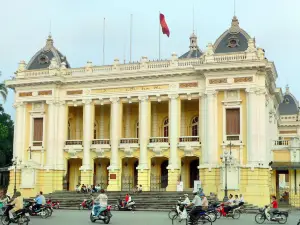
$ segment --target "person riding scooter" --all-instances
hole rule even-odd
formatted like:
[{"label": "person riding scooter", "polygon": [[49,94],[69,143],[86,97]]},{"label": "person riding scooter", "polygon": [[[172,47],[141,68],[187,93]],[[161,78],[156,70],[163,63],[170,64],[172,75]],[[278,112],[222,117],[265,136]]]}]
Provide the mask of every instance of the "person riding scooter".
[{"label": "person riding scooter", "polygon": [[108,203],[108,198],[106,194],[105,193],[104,189],[102,189],[101,188],[100,193],[97,198],[95,198],[93,207],[92,211],[92,215],[95,217],[99,217],[99,215],[100,215],[102,211],[106,210],[108,204],[107,201]]},{"label": "person riding scooter", "polygon": [[10,219],[14,219],[15,215],[15,211],[16,212],[19,210],[23,209],[23,197],[21,196],[21,192],[17,191],[14,196],[15,197],[13,201],[10,203],[8,204],[13,205],[14,205],[14,208],[9,211],[9,217]]}]

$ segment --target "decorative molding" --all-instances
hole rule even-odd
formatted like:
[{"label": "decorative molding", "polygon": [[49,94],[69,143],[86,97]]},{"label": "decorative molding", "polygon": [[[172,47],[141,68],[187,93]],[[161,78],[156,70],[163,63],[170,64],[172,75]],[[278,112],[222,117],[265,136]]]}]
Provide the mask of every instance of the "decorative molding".
[{"label": "decorative molding", "polygon": [[296,134],[297,132],[297,130],[291,130],[287,131],[279,131],[280,134]]},{"label": "decorative molding", "polygon": [[69,95],[82,95],[83,93],[83,91],[81,90],[71,90],[66,92],[68,96]]},{"label": "decorative molding", "polygon": [[198,82],[192,82],[190,83],[181,83],[179,84],[179,88],[191,88],[198,87]]},{"label": "decorative molding", "polygon": [[204,93],[208,96],[206,97],[216,97],[216,96],[218,93],[218,91],[214,90],[208,90]]},{"label": "decorative molding", "polygon": [[20,92],[19,95],[19,97],[27,97],[32,96],[32,92]]},{"label": "decorative molding", "polygon": [[234,78],[234,83],[248,82],[252,82],[253,81],[253,77],[252,76],[250,77],[240,77]]},{"label": "decorative molding", "polygon": [[44,111],[44,103],[40,102],[35,102],[33,103],[32,104],[32,110],[35,111]]},{"label": "decorative molding", "polygon": [[125,87],[117,88],[112,88],[100,89],[96,89],[92,90],[92,94],[112,93],[116,93],[125,92],[129,93],[139,91],[149,91],[162,90],[169,89],[169,85],[168,84],[164,84],[162,85],[158,85],[140,86]]},{"label": "decorative molding", "polygon": [[46,104],[50,105],[54,105],[56,102],[53,100],[48,100],[47,99]]},{"label": "decorative molding", "polygon": [[53,95],[52,94],[52,90],[46,90],[44,91],[38,91],[38,95],[41,96]]},{"label": "decorative molding", "polygon": [[250,87],[248,88],[245,89],[245,90],[248,94],[253,93],[251,94],[255,93],[256,89],[257,88]]},{"label": "decorative molding", "polygon": [[227,78],[222,78],[218,79],[209,79],[209,84],[218,84],[227,83]]},{"label": "decorative molding", "polygon": [[175,94],[169,94],[168,97],[173,100],[173,99],[177,99],[179,96],[177,93]]},{"label": "decorative molding", "polygon": [[92,99],[85,99],[81,101],[83,102],[82,103],[86,105],[90,105],[92,103]]},{"label": "decorative molding", "polygon": [[14,103],[13,107],[16,108],[22,107],[26,104],[23,102],[17,102],[15,103]]},{"label": "decorative molding", "polygon": [[91,93],[91,89],[87,88],[82,91],[83,95],[90,95]]}]

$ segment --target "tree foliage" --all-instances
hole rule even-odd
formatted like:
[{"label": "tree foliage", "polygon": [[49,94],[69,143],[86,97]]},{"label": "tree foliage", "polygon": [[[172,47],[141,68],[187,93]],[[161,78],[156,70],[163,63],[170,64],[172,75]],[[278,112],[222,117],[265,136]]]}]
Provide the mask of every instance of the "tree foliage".
[{"label": "tree foliage", "polygon": [[4,112],[2,105],[0,105],[0,167],[6,166],[7,165],[11,163],[12,156],[13,152],[13,147],[14,129],[14,123],[11,119],[11,116]]}]

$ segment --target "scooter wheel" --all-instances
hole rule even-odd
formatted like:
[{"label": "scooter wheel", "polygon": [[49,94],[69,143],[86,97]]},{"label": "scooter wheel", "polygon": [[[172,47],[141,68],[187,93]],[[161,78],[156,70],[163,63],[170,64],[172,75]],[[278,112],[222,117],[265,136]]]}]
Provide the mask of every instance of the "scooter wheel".
[{"label": "scooter wheel", "polygon": [[90,219],[92,223],[93,221],[93,224],[96,220],[93,216],[91,212],[90,214]]},{"label": "scooter wheel", "polygon": [[120,208],[116,205],[114,208],[115,211],[118,211],[119,209]]}]

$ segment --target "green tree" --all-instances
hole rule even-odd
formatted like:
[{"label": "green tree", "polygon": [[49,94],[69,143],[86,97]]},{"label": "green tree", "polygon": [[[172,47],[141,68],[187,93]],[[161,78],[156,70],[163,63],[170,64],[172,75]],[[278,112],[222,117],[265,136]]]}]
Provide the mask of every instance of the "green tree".
[{"label": "green tree", "polygon": [[13,147],[14,129],[14,124],[12,120],[11,121],[11,116],[4,112],[2,105],[0,105],[0,167],[2,167],[11,163],[11,161],[13,153]]},{"label": "green tree", "polygon": [[[3,99],[4,103],[5,102],[8,94],[8,91],[3,81],[2,83],[1,81],[0,86],[0,95]],[[0,75],[1,77],[2,73],[0,70]]]}]

